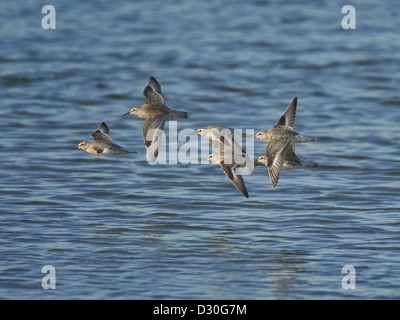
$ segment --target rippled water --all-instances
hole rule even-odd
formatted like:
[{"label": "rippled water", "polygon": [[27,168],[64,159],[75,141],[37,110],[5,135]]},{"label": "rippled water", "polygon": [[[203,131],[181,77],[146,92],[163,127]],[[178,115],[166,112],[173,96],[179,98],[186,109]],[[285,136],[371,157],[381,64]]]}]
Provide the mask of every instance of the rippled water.
[{"label": "rippled water", "polygon": [[[0,299],[387,299],[400,297],[400,223],[399,212],[400,66],[398,56],[400,49],[400,10],[396,1],[356,3],[357,30],[343,30],[341,26],[343,1],[321,4],[314,1],[223,1],[174,1],[53,2],[57,13],[56,30],[42,30],[42,1],[1,3],[0,48],[0,162]],[[272,188],[265,167],[258,167],[252,175],[244,177],[250,196],[248,201],[233,187],[218,165],[170,164],[149,165],[146,161],[142,136],[143,121],[135,117],[122,117],[132,106],[143,104],[142,90],[151,74],[161,82],[168,106],[190,113],[189,119],[178,121],[178,129],[220,125],[246,129],[263,130],[274,125],[295,95],[299,98],[295,128],[319,139],[317,143],[303,144],[295,148],[301,157],[320,163],[319,169],[284,171],[276,189]],[[118,144],[137,150],[137,154],[104,159],[70,148],[89,137],[103,120],[108,124]],[[56,290],[43,290],[41,268],[50,264],[56,269]],[[342,289],[344,265],[353,265],[356,272],[356,289]],[[256,140],[255,155],[262,155],[267,143]]]}]

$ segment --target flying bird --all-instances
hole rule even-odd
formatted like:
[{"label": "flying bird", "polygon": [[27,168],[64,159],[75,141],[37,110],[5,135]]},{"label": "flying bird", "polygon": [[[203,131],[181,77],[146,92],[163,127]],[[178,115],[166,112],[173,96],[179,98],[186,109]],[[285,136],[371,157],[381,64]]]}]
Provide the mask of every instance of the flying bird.
[{"label": "flying bird", "polygon": [[291,143],[317,142],[317,138],[311,137],[306,136],[294,130],[294,123],[296,114],[297,102],[297,97],[295,97],[293,101],[289,105],[281,117],[276,125],[271,129],[267,130],[259,131],[254,137],[262,140],[266,142],[270,142],[277,139],[290,139]]},{"label": "flying bird", "polygon": [[[233,160],[225,161],[224,153],[217,154],[213,153],[208,156],[208,160],[220,165],[226,175],[236,188],[247,198],[249,198],[248,192],[241,174],[240,175],[239,168],[243,166],[233,157]],[[238,158],[241,159],[243,158]]]},{"label": "flying bird", "polygon": [[129,153],[136,153],[135,151],[129,150],[122,147],[116,144],[110,133],[109,129],[105,122],[102,122],[98,128],[91,135],[95,141],[82,141],[77,146],[72,149],[81,149],[86,151],[89,153],[99,156],[114,156],[121,155]]},{"label": "flying bird", "polygon": [[291,143],[282,144],[276,143],[270,143],[266,149],[266,154],[259,157],[255,162],[255,166],[258,166],[260,163],[268,167],[268,173],[273,187],[276,187],[282,170],[289,169],[318,168],[318,164],[311,161],[300,159],[295,152],[295,145]]},{"label": "flying bird", "polygon": [[197,130],[196,134],[203,136],[209,139],[209,143],[216,152],[209,155],[207,159],[220,165],[226,175],[238,190],[247,198],[249,197],[244,181],[238,168],[244,168],[251,172],[253,171],[254,163],[249,158],[243,148],[239,145],[235,139],[246,136],[245,134],[237,133],[234,129],[220,126],[209,126]]},{"label": "flying bird", "polygon": [[294,125],[297,106],[297,98],[296,96],[286,109],[276,125],[271,129],[258,132],[254,137],[260,139],[269,143],[266,149],[265,154],[259,157],[256,162],[258,162],[268,166],[268,172],[273,188],[277,185],[282,169],[307,168],[318,167],[318,164],[308,161],[302,160],[295,154],[295,144],[307,142],[317,142],[316,138],[306,136],[294,130]]},{"label": "flying bird", "polygon": [[143,135],[149,162],[154,163],[158,156],[161,143],[161,139],[165,123],[164,121],[179,118],[184,119],[188,119],[188,113],[183,111],[177,111],[165,105],[165,99],[161,90],[161,86],[155,78],[151,76],[143,92],[145,99],[145,103],[141,106],[135,106],[128,112],[122,115],[127,115],[131,114],[146,119],[143,128]]}]

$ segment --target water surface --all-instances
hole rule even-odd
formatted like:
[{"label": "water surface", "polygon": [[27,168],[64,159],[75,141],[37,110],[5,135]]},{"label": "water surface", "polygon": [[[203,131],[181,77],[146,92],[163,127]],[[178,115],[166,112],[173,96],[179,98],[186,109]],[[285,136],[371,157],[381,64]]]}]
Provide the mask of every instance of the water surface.
[{"label": "water surface", "polygon": [[[399,170],[400,72],[397,54],[400,50],[400,12],[396,1],[357,3],[357,30],[343,30],[341,9],[345,2],[322,4],[311,1],[286,1],[284,5],[277,1],[120,1],[55,2],[57,25],[56,30],[42,30],[42,1],[10,2],[0,4],[0,125],[2,132],[0,143],[0,299],[397,299],[400,295]],[[178,130],[213,125],[259,130],[272,127],[295,96],[299,98],[295,127],[305,134],[318,137],[318,142],[296,146],[299,156],[319,163],[319,169],[283,171],[277,188],[272,188],[265,167],[244,178],[250,195],[248,201],[233,187],[218,165],[172,164],[149,165],[146,161],[142,135],[143,120],[133,117],[121,117],[133,106],[143,104],[142,90],[151,74],[161,82],[168,106],[190,113],[189,120],[178,121]],[[120,157],[102,158],[70,149],[81,141],[86,140],[103,120],[107,123],[116,142],[139,153]],[[43,290],[41,268],[50,264],[56,268],[56,290]],[[356,290],[342,289],[342,268],[350,264],[356,269]],[[258,140],[254,142],[256,156],[264,154],[266,143]]]}]

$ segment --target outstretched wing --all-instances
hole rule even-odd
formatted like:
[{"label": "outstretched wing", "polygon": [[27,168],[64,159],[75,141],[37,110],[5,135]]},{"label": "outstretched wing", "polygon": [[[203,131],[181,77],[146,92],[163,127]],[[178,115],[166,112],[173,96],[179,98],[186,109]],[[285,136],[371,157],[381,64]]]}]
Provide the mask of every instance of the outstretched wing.
[{"label": "outstretched wing", "polygon": [[143,128],[143,132],[144,142],[147,150],[147,154],[151,163],[155,162],[158,156],[159,150],[161,145],[163,130],[165,123],[165,116],[155,117],[147,118]]},{"label": "outstretched wing", "polygon": [[105,122],[102,122],[100,126],[96,129],[96,131],[91,134],[94,140],[101,140],[114,141],[111,135],[108,127]]},{"label": "outstretched wing", "polygon": [[231,181],[236,188],[247,198],[249,197],[248,192],[243,179],[241,175],[239,173],[238,175],[238,170],[230,165],[225,165],[224,161],[221,161],[220,164],[221,167],[224,171],[227,176]]},{"label": "outstretched wing", "polygon": [[165,103],[165,99],[161,91],[161,87],[160,85],[154,77],[150,77],[150,78],[143,92],[145,99],[146,104],[154,105],[155,106],[160,105],[164,105]]},{"label": "outstretched wing", "polygon": [[267,161],[268,171],[271,182],[273,187],[276,187],[282,170],[283,164],[285,161],[287,152],[290,147],[290,140],[280,139],[275,140],[271,141],[266,149]]},{"label": "outstretched wing", "polygon": [[295,116],[296,116],[297,100],[298,100],[296,96],[291,103],[289,105],[279,120],[276,126],[274,127],[285,126],[286,126],[294,128]]},{"label": "outstretched wing", "polygon": [[287,147],[287,151],[285,157],[286,161],[289,161],[295,163],[300,163],[301,161],[301,160],[297,155],[295,152],[295,144],[293,143],[289,143],[289,144]]},{"label": "outstretched wing", "polygon": [[247,198],[249,198],[248,192],[243,179],[241,175],[237,173],[236,172],[234,180],[232,182],[237,189]]}]

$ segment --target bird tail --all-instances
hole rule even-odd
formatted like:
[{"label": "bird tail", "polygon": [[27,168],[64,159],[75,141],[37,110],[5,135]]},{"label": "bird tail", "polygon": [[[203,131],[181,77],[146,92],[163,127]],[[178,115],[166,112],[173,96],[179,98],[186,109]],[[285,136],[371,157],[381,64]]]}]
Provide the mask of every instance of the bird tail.
[{"label": "bird tail", "polygon": [[136,151],[130,150],[123,148],[122,149],[123,151],[127,153],[138,153]]},{"label": "bird tail", "polygon": [[317,140],[317,138],[313,137],[303,136],[305,135],[299,134],[294,138],[296,139],[294,139],[296,143],[311,142],[316,142]]},{"label": "bird tail", "polygon": [[188,119],[189,116],[187,112],[181,111],[176,111],[176,117],[179,118],[184,119]]},{"label": "bird tail", "polygon": [[318,164],[311,161],[303,161],[305,162],[305,166],[308,168],[318,168],[319,166]]}]

